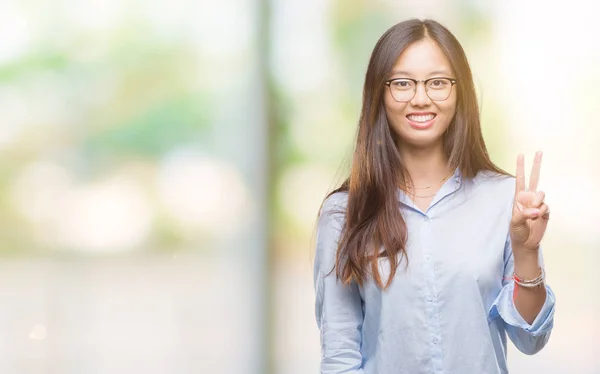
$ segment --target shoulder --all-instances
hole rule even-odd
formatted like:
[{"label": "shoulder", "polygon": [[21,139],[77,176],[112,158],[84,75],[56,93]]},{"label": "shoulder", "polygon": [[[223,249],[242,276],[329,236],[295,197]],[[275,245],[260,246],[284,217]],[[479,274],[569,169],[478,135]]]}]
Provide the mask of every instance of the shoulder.
[{"label": "shoulder", "polygon": [[516,180],[514,176],[502,174],[487,170],[483,170],[478,172],[472,181],[474,188],[488,195],[492,195],[502,199],[512,199],[514,197]]},{"label": "shoulder", "polygon": [[318,217],[316,231],[316,253],[315,262],[316,266],[330,269],[334,267],[336,261],[335,257],[337,250],[337,246],[343,229],[348,196],[348,192],[337,192],[327,197],[323,202]]},{"label": "shoulder", "polygon": [[515,177],[508,175],[502,174],[488,170],[483,170],[478,172],[476,176],[473,179],[473,183],[478,186],[485,188],[492,189],[499,191],[505,191],[509,192],[514,193],[515,183]]},{"label": "shoulder", "polygon": [[320,209],[319,214],[321,216],[325,214],[331,214],[338,213],[345,214],[347,206],[348,200],[348,192],[345,191],[341,192],[337,192],[330,195],[324,200]]}]

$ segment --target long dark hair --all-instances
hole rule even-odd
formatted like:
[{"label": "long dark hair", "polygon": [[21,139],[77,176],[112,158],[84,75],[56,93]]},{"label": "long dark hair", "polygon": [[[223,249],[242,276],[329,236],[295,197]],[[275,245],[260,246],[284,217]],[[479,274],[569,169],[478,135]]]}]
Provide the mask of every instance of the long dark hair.
[{"label": "long dark hair", "polygon": [[[397,24],[385,32],[378,41],[371,55],[366,73],[356,143],[350,174],[340,187],[328,194],[327,197],[337,192],[348,191],[348,201],[345,213],[345,222],[337,249],[335,269],[337,277],[347,284],[354,281],[361,285],[371,275],[381,289],[389,287],[395,275],[400,258],[406,257],[407,227],[399,208],[397,189],[399,185],[406,185],[409,178],[396,145],[395,138],[387,119],[383,101],[385,83],[399,55],[413,43],[428,38],[436,42],[449,60],[458,82],[456,112],[451,123],[443,136],[444,148],[448,161],[448,166],[453,170],[459,167],[462,177],[473,177],[481,170],[488,170],[507,175],[490,160],[481,131],[479,112],[472,75],[464,50],[451,32],[436,21],[412,19]],[[385,284],[378,269],[378,260],[382,256],[389,260],[390,272]]]}]

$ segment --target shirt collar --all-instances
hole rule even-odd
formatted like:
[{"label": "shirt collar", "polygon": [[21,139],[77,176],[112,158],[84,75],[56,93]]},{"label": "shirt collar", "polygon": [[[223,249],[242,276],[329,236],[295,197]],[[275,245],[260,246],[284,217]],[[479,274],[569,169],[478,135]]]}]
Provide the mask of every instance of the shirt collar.
[{"label": "shirt collar", "polygon": [[[452,176],[442,185],[436,194],[433,198],[429,206],[428,210],[432,208],[436,204],[447,196],[452,194],[459,190],[462,184],[463,180],[462,175],[459,168],[457,167],[454,172]],[[403,204],[417,211],[421,212],[421,211],[406,194],[402,189],[398,188],[397,189],[398,200]]]}]

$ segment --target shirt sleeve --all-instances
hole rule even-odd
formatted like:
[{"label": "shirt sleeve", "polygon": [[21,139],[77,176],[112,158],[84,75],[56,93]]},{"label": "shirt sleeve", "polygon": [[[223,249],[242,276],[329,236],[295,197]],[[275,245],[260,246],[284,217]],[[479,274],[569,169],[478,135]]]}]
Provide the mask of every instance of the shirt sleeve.
[{"label": "shirt sleeve", "polygon": [[362,302],[358,287],[354,282],[347,286],[337,280],[334,267],[337,247],[344,219],[344,214],[334,202],[335,195],[331,195],[324,203],[317,222],[316,249],[314,268],[314,282],[316,298],[315,312],[317,324],[320,330],[321,352],[321,374],[363,374],[361,348],[361,332],[363,320],[363,313]]},{"label": "shirt sleeve", "polygon": [[[513,299],[515,285],[512,277],[514,269],[514,260],[509,235],[506,241],[504,252],[505,263],[504,270],[503,287],[491,307],[489,313],[490,320],[500,316],[505,323],[507,333],[510,339],[520,351],[528,355],[532,355],[540,351],[546,344],[550,336],[554,320],[555,300],[555,296],[550,287],[545,283],[547,297],[540,311],[534,321],[530,324],[525,321],[516,308]],[[542,250],[540,246],[539,255],[539,262],[543,267],[543,259]]]}]

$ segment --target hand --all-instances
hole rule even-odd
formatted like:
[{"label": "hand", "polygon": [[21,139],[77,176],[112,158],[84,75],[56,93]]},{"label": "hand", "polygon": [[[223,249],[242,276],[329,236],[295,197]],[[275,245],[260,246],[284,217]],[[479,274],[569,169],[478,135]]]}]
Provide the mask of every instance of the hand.
[{"label": "hand", "polygon": [[517,160],[517,165],[515,195],[512,217],[510,225],[510,230],[511,244],[514,250],[537,250],[545,232],[548,223],[550,210],[544,202],[545,194],[541,191],[537,191],[540,173],[542,156],[542,151],[536,153],[533,166],[529,180],[529,187],[526,191],[525,184],[524,156],[519,154]]}]

